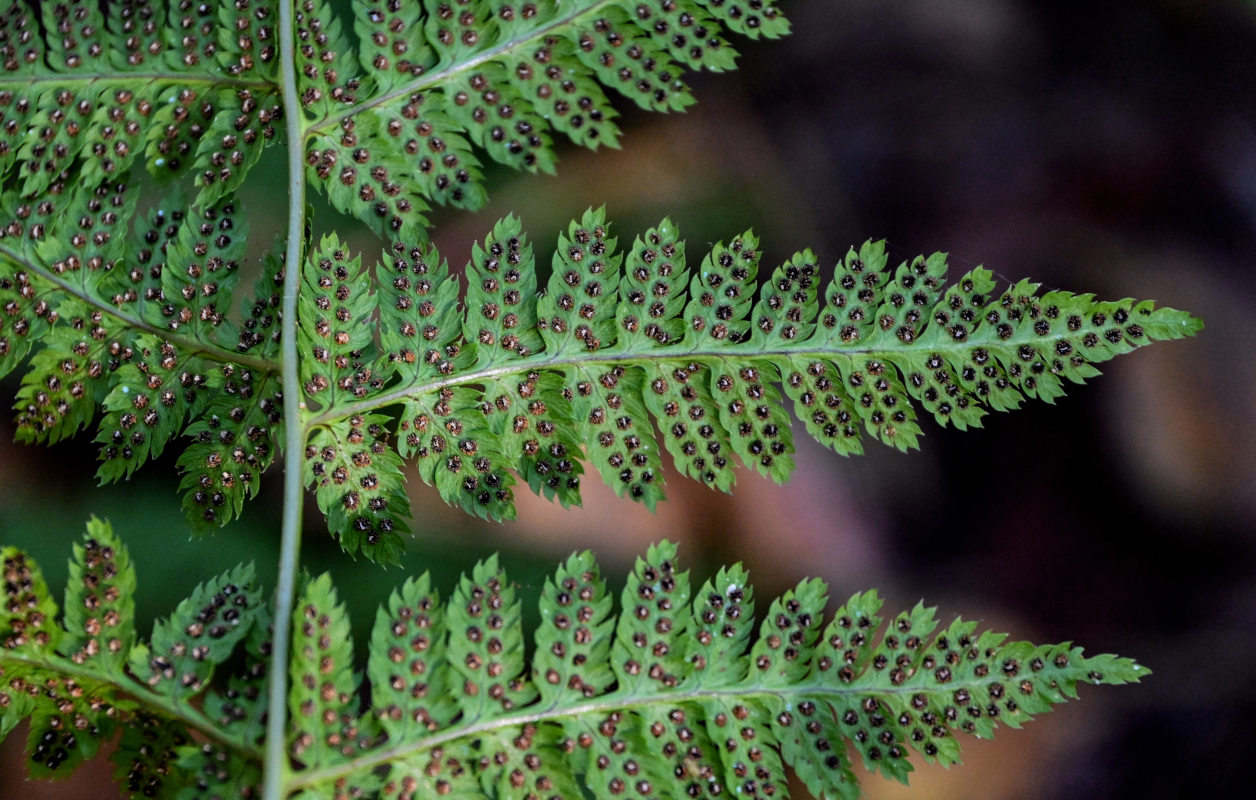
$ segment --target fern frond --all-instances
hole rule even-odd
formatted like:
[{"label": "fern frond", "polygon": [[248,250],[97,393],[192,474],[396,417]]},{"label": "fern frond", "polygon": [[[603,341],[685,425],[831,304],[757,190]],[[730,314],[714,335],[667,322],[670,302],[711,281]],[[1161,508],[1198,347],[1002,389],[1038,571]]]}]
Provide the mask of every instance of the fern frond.
[{"label": "fern frond", "polygon": [[[330,235],[310,243],[301,267],[297,340],[304,412],[283,421],[277,316],[285,265],[274,253],[263,258],[261,283],[234,318],[247,227],[235,194],[281,119],[274,4],[237,0],[229,4],[67,3],[7,3],[0,13],[0,375],[23,370],[15,407],[19,440],[53,443],[94,426],[101,481],[124,479],[181,435],[182,502],[192,526],[201,531],[236,518],[278,453],[282,424],[300,425],[306,482],[346,550],[395,561],[410,511],[401,467],[409,461],[446,501],[485,518],[510,519],[516,482],[566,505],[578,504],[586,471],[651,508],[662,498],[665,466],[725,492],[735,484],[737,462],[779,482],[792,472],[791,410],[815,438],[840,453],[858,453],[869,436],[903,450],[918,445],[921,413],[963,430],[1032,396],[1052,402],[1067,384],[1098,374],[1093,365],[1148,341],[1193,334],[1199,323],[1184,314],[1129,301],[1106,303],[1024,282],[1002,288],[980,267],[947,287],[941,253],[891,267],[879,242],[849,252],[830,281],[813,252],[801,251],[761,281],[758,242],[749,231],[701,255],[689,253],[670,219],[632,241],[613,235],[602,211],[589,211],[560,237],[546,287],[518,218],[506,217],[472,252],[465,291],[428,239],[423,213],[431,203],[482,205],[481,157],[535,171],[552,169],[555,130],[584,145],[615,144],[614,110],[601,89],[611,86],[645,108],[676,109],[691,101],[680,71],[732,67],[731,33],[779,37],[789,28],[772,3],[729,0],[356,3],[351,20],[323,0],[302,0],[296,8],[299,135],[310,178],[339,207],[367,221],[389,241],[381,262],[373,266]],[[163,198],[140,204],[139,165],[157,179],[176,179]]]},{"label": "fern frond", "polygon": [[[275,362],[235,351],[236,330],[225,322],[245,238],[231,195],[275,133],[275,122],[282,116],[275,79],[274,4],[236,0],[224,4],[83,3],[4,3],[0,11],[0,287],[5,312],[0,327],[0,373],[9,373],[36,350],[16,403],[19,440],[55,442],[91,424],[103,403],[100,476],[104,481],[126,476],[164,447],[205,404],[204,388],[219,388],[221,375],[241,367],[276,371]],[[159,180],[185,177],[196,189],[189,197],[178,183],[158,207],[136,222],[138,165]]]},{"label": "fern frond", "polygon": [[[780,482],[793,470],[790,410],[814,438],[842,454],[860,453],[867,437],[903,450],[918,446],[921,414],[961,429],[979,426],[986,413],[1016,408],[1028,397],[1054,402],[1067,385],[1099,374],[1094,365],[1150,342],[1192,335],[1200,323],[1185,313],[1130,300],[1104,302],[1063,291],[1042,292],[1029,280],[1001,286],[985,268],[972,269],[948,286],[946,256],[939,253],[890,266],[883,243],[870,242],[849,251],[830,276],[810,250],[796,253],[759,285],[759,241],[749,232],[717,245],[691,270],[675,224],[666,219],[621,253],[601,210],[588,212],[559,238],[548,286],[537,292],[532,249],[515,218],[506,218],[473,251],[461,316],[454,308],[454,280],[434,249],[396,245],[378,268],[379,341],[346,320],[362,319],[371,293],[366,269],[336,242],[326,242],[306,265],[310,299],[302,307],[307,398],[319,438],[348,419],[371,449],[369,475],[394,456],[386,419],[367,416],[401,404],[395,451],[448,501],[478,515],[500,519],[513,516],[513,470],[535,491],[569,504],[579,502],[580,450],[610,486],[651,507],[663,496],[663,448],[679,472],[725,492],[734,484],[736,461]],[[357,483],[319,479],[319,498],[339,535],[373,529],[364,518],[335,510],[359,508]],[[403,525],[404,505],[388,499],[395,526]],[[320,399],[338,392],[346,401]]]},{"label": "fern frond", "polygon": [[[5,597],[0,612],[0,734],[7,734],[25,717],[31,720],[27,750],[32,777],[54,777],[68,774],[122,728],[123,734],[114,758],[122,784],[137,792],[165,785],[171,797],[184,777],[173,764],[179,750],[201,750],[193,738],[257,759],[256,688],[240,693],[249,680],[234,678],[226,697],[208,696],[203,713],[191,701],[205,695],[215,667],[227,660],[244,640],[248,639],[255,685],[260,653],[256,628],[265,635],[268,621],[250,566],[237,568],[197,588],[168,619],[158,622],[148,642],[136,642],[134,602],[135,571],[129,555],[106,521],[90,520],[82,544],[74,547],[62,620],[56,619],[56,606],[35,562],[14,547],[1,550]],[[254,727],[243,732],[237,720],[254,719]]]},{"label": "fern frond", "polygon": [[155,3],[38,3],[41,14],[32,13],[30,3],[7,2],[0,15],[0,172],[17,163],[21,197],[33,198],[56,186],[93,188],[124,177],[138,157],[156,177],[191,174],[212,199],[237,184],[264,142],[274,136],[274,121],[280,113],[274,82],[274,10],[270,3],[237,0],[221,4],[187,4],[171,8]]},{"label": "fern frond", "polygon": [[[428,575],[406,581],[375,617],[366,672],[370,692],[361,692],[348,618],[327,575],[307,581],[295,612],[288,745],[294,792],[309,797],[344,791],[363,797],[461,796],[466,798],[640,794],[649,797],[740,795],[785,797],[791,768],[815,796],[857,798],[854,762],[905,782],[914,750],[928,763],[958,764],[963,736],[992,737],[1001,724],[1014,729],[1076,695],[1081,684],[1135,683],[1150,672],[1128,658],[1085,655],[1080,647],[1014,642],[959,619],[942,626],[928,607],[887,615],[876,592],[856,593],[825,622],[826,586],[808,579],[772,602],[758,622],[745,569],[732,565],[695,590],[666,541],[636,561],[616,609],[609,589],[590,553],[574,553],[545,584],[539,600],[540,620],[527,656],[521,597],[494,557],[474,567],[443,604]],[[182,785],[198,797],[244,795],[257,785],[268,619],[249,567],[239,567],[203,585],[155,628],[149,643],[131,643],[132,608],[82,602],[134,577],[127,556],[104,522],[92,521],[86,546],[77,549],[63,630],[38,568],[15,548],[3,551],[6,600],[0,619],[0,735],[29,715],[35,734],[28,747],[33,775],[65,774],[119,726],[116,776],[127,789],[169,798]],[[211,684],[212,670],[242,648],[251,667],[221,687]],[[98,637],[76,606],[90,609],[110,632]]]},{"label": "fern frond", "polygon": [[682,76],[685,70],[726,70],[734,68],[736,54],[724,37],[726,30],[754,37],[777,37],[788,33],[788,24],[772,3],[729,3],[724,0],[583,0],[513,3],[493,0],[411,3],[360,2],[354,6],[353,26],[361,42],[355,57],[341,21],[322,0],[304,0],[297,13],[299,95],[312,133],[305,151],[310,184],[321,188],[335,207],[362,220],[382,235],[410,241],[425,237],[425,213],[433,202],[474,209],[485,203],[481,156],[524,171],[549,173],[555,170],[555,133],[585,147],[618,146],[617,111],[602,89],[611,87],[644,109],[679,111],[694,102]]}]

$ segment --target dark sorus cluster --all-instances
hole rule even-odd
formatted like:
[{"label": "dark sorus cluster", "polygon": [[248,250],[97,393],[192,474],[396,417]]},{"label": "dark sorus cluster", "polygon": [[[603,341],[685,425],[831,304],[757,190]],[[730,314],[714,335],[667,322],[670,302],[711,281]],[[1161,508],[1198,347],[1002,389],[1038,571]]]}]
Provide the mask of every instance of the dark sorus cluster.
[{"label": "dark sorus cluster", "polygon": [[[285,468],[283,550],[274,610],[246,566],[203,583],[144,639],[135,628],[134,565],[107,523],[93,519],[73,558],[61,614],[32,558],[1,546],[0,736],[28,718],[30,774],[63,776],[110,741],[122,786],[146,797],[508,798],[785,796],[790,768],[816,796],[857,797],[853,763],[902,780],[914,751],[926,761],[957,762],[959,737],[1018,725],[1075,693],[1077,684],[1136,681],[1146,670],[1126,659],[1008,641],[959,620],[942,629],[924,606],[884,619],[876,594],[857,594],[828,619],[824,584],[805,580],[757,617],[744,569],[731,566],[694,592],[669,543],[655,546],[630,574],[617,607],[591,554],[573,555],[543,587],[535,633],[524,634],[521,598],[494,558],[483,561],[443,599],[428,576],[408,580],[375,619],[365,674],[354,661],[349,620],[328,577],[297,578],[302,491],[309,491],[345,552],[395,564],[412,527],[406,475],[430,484],[446,502],[486,519],[511,519],[518,485],[570,507],[591,475],[651,509],[663,498],[667,469],[727,492],[740,465],[780,482],[794,469],[793,416],[824,446],[853,455],[872,439],[902,450],[918,446],[923,416],[961,429],[1099,374],[1095,365],[1152,341],[1193,335],[1201,323],[1181,311],[995,280],[984,267],[950,277],[942,253],[892,264],[878,241],[851,250],[835,265],[806,249],[770,270],[751,231],[694,253],[669,218],[635,238],[592,209],[562,231],[548,272],[515,215],[501,219],[453,270],[431,243],[431,207],[482,208],[491,166],[552,173],[563,137],[584,148],[617,147],[622,106],[668,112],[691,105],[687,71],[733,69],[738,40],[782,37],[790,27],[771,0],[245,0],[190,2],[0,0],[0,376],[20,375],[13,411],[18,440],[50,444],[93,430],[101,482],[122,481],[171,447],[190,527],[201,532],[236,520],[277,461]],[[286,233],[250,264],[246,202],[265,148],[288,149],[290,206]],[[381,238],[376,259],[338,229],[344,214]],[[308,187],[328,202],[306,205]]]}]

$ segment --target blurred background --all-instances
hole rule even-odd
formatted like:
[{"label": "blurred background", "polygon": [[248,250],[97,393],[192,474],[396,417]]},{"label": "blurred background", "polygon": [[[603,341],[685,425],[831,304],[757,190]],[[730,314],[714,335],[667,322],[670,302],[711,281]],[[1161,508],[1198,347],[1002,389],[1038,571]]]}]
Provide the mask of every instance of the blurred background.
[{"label": "blurred background", "polygon": [[[652,516],[589,478],[583,508],[569,511],[521,493],[516,523],[484,524],[453,511],[416,478],[411,483],[417,532],[404,568],[386,571],[342,558],[311,507],[305,549],[310,572],[332,571],[361,634],[388,591],[412,571],[432,570],[446,595],[458,572],[498,549],[526,597],[534,599],[553,564],[575,549],[593,548],[608,575],[620,574],[657,538],[676,539],[699,581],[721,563],[742,560],[752,571],[762,602],[808,575],[825,578],[838,602],[857,590],[879,587],[892,611],[921,600],[1024,639],[1079,642],[1089,651],[1132,655],[1155,672],[1138,687],[1082,689],[1082,699],[994,742],[967,742],[963,768],[919,770],[909,789],[872,777],[863,786],[869,799],[1206,797],[1247,783],[1256,745],[1256,684],[1249,676],[1256,654],[1256,326],[1241,321],[1256,308],[1256,7],[1240,0],[1110,0],[1106,2],[997,0],[784,2],[796,32],[785,43],[734,43],[743,54],[738,73],[692,78],[698,106],[668,118],[623,108],[623,150],[593,153],[563,150],[557,178],[491,172],[490,207],[477,214],[438,213],[437,244],[458,265],[500,215],[519,213],[545,264],[556,234],[589,206],[605,204],[623,244],[667,215],[679,224],[695,261],[711,244],[753,227],[763,242],[765,270],[807,246],[830,265],[866,238],[887,238],[893,263],[936,250],[949,251],[954,274],[982,263],[1000,275],[1116,299],[1130,295],[1189,310],[1207,323],[1197,339],[1152,346],[1105,366],[1105,375],[1058,401],[988,418],[984,429],[961,434],[928,423],[920,451],[904,455],[870,443],[865,457],[840,459],[799,434],[797,472],[783,489],[742,471],[731,500],[670,475],[668,501]],[[66,557],[90,513],[108,517],[130,546],[140,574],[140,612],[147,619],[170,611],[191,585],[243,560],[255,560],[261,576],[273,576],[279,524],[277,473],[242,518],[210,539],[189,543],[179,507],[173,453],[118,487],[95,487],[90,435],[50,449],[13,445],[11,421],[0,417],[0,541],[30,549],[57,588],[64,585]],[[0,752],[0,798],[109,797],[111,765],[98,760],[64,784],[25,782],[16,733]],[[282,197],[243,198],[259,248],[282,228]],[[364,235],[353,244],[371,256],[379,245]]]}]

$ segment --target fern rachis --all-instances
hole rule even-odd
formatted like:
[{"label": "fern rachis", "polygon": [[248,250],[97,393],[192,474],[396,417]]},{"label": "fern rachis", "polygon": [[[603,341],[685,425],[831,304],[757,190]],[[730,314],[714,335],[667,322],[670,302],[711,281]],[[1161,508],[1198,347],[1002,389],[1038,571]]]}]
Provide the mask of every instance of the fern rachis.
[{"label": "fern rachis", "polygon": [[[103,523],[91,522],[61,621],[36,569],[8,549],[0,667],[20,691],[0,695],[0,732],[30,714],[52,741],[32,741],[37,774],[56,774],[89,756],[120,714],[133,789],[168,772],[227,795],[260,784],[271,799],[300,789],[319,796],[340,780],[365,793],[424,794],[416,782],[454,774],[467,792],[514,796],[527,788],[574,797],[579,774],[595,794],[703,792],[744,777],[743,749],[758,750],[765,781],[782,790],[784,762],[814,791],[849,796],[856,788],[835,740],[849,738],[870,767],[901,779],[907,746],[951,764],[954,729],[988,735],[995,716],[1013,726],[1069,694],[1079,680],[1133,681],[1141,668],[1112,656],[1083,661],[1079,650],[1011,645],[959,621],[937,636],[931,612],[919,607],[895,621],[922,628],[908,653],[875,632],[876,595],[856,595],[820,638],[823,589],[809,581],[775,604],[757,636],[746,618],[703,638],[704,610],[693,611],[665,544],[637,568],[617,619],[590,557],[574,556],[547,592],[534,660],[525,664],[517,604],[490,560],[463,581],[426,644],[438,681],[402,697],[385,671],[401,635],[377,626],[368,667],[371,703],[359,710],[346,622],[328,579],[308,579],[294,614],[301,490],[311,489],[345,551],[396,562],[410,518],[402,467],[408,463],[450,503],[494,520],[512,517],[515,482],[566,505],[578,503],[586,463],[619,493],[651,507],[661,498],[665,449],[679,473],[728,491],[738,462],[780,482],[792,471],[791,409],[813,437],[843,454],[861,453],[864,434],[903,450],[917,445],[920,410],[959,429],[1097,374],[1093,365],[1151,341],[1194,334],[1198,320],[1144,301],[1104,302],[1022,281],[1001,287],[980,267],[947,283],[942,253],[891,266],[880,242],[853,249],[830,271],[808,250],[759,278],[759,244],[750,231],[694,254],[669,219],[628,242],[600,210],[588,211],[561,235],[546,286],[517,218],[505,218],[475,247],[461,282],[428,241],[428,208],[482,206],[484,158],[534,172],[553,171],[556,133],[590,148],[618,141],[607,86],[648,110],[680,110],[691,102],[682,70],[732,68],[731,34],[777,38],[789,27],[771,3],[716,0],[357,2],[345,18],[325,3],[6,3],[0,11],[0,372],[24,370],[16,406],[19,439],[52,443],[97,425],[101,481],[120,480],[176,442],[189,524],[200,531],[234,520],[276,459],[285,469],[283,564],[269,613],[244,567],[203,587],[144,643],[135,643],[125,550]],[[268,144],[289,148],[289,228],[234,316],[246,228],[236,193]],[[354,253],[304,204],[307,185],[380,236],[382,256]],[[580,636],[558,625],[568,580],[590,592]],[[699,594],[740,610],[749,593],[737,568]],[[1009,680],[1026,660],[1058,681],[1029,679],[1019,698],[990,675],[995,658]],[[211,687],[212,668],[242,646],[253,665],[245,675]],[[422,582],[406,584],[388,611],[439,603]],[[718,740],[731,715],[764,744]],[[470,610],[484,595],[508,609],[483,623]],[[877,716],[890,740],[871,744],[864,722]],[[78,737],[61,727],[70,716],[97,734]],[[143,191],[162,192],[163,201],[137,212]],[[639,759],[621,759],[620,724]],[[219,757],[240,767],[222,778],[210,766]],[[869,631],[841,634],[847,615]],[[581,652],[579,671],[556,650]]]}]

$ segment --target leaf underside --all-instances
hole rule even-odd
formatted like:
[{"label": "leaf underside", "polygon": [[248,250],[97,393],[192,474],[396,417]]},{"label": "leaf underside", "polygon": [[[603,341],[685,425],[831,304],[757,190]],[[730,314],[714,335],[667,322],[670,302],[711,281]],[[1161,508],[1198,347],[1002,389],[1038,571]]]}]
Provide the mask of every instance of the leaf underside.
[{"label": "leaf underside", "polygon": [[[613,235],[602,211],[589,211],[560,235],[546,286],[517,218],[502,219],[456,273],[429,244],[425,212],[434,202],[475,209],[484,202],[484,158],[530,171],[552,171],[557,133],[587,147],[617,144],[610,89],[646,109],[678,110],[693,102],[682,73],[733,68],[732,37],[781,37],[789,25],[771,2],[756,0],[642,0],[357,2],[345,19],[320,0],[296,3],[298,97],[307,178],[335,207],[367,223],[386,241],[380,260],[350,252],[333,234],[310,240],[302,265],[298,321],[306,480],[345,551],[390,564],[398,559],[410,512],[402,468],[408,464],[448,502],[489,520],[511,518],[517,483],[565,505],[578,504],[587,472],[651,508],[662,498],[665,466],[723,492],[733,487],[737,463],[780,482],[793,470],[792,413],[816,439],[842,454],[860,453],[869,437],[902,450],[917,446],[921,415],[964,429],[1029,397],[1053,401],[1067,384],[1098,374],[1093,365],[1152,340],[1190,335],[1200,324],[1186,314],[1134,301],[1102,302],[1028,283],[1000,286],[981,268],[947,284],[942,254],[890,265],[879,242],[850,251],[831,274],[809,250],[761,272],[757,240],[748,231],[704,254],[690,253],[670,220],[632,240]],[[126,478],[177,440],[183,506],[194,529],[208,530],[238,517],[283,443],[278,319],[285,264],[276,253],[245,265],[246,213],[235,196],[264,148],[284,135],[273,3],[236,0],[220,4],[0,2],[0,374],[23,374],[15,405],[17,439],[51,443],[94,428],[102,483]],[[257,279],[240,289],[244,268]]]},{"label": "leaf underside", "polygon": [[[294,617],[288,744],[297,796],[464,797],[611,797],[788,796],[788,767],[814,796],[857,798],[854,765],[906,782],[913,751],[926,763],[957,764],[964,735],[991,737],[1000,725],[1015,728],[1077,694],[1078,685],[1134,683],[1150,672],[1127,658],[1084,655],[1080,647],[1014,642],[959,619],[942,626],[931,607],[886,614],[876,592],[857,593],[827,617],[825,584],[806,579],[755,615],[754,593],[740,564],[723,569],[698,588],[678,566],[675,545],[661,542],[636,562],[616,603],[598,566],[587,551],[569,557],[540,590],[540,624],[527,643],[521,620],[522,599],[494,558],[477,565],[443,601],[427,575],[407,580],[375,615],[365,673],[353,659],[349,621],[328,576],[306,581]],[[110,587],[131,587],[136,577],[125,547],[105,523],[94,519],[72,561],[63,619],[35,562],[13,547],[1,551],[5,593],[0,623],[0,736],[29,716],[32,731],[27,750],[32,776],[63,776],[121,729],[113,759],[120,784],[132,794],[154,797],[236,797],[257,791],[269,646],[269,615],[250,567],[239,567],[200,586],[144,641],[133,641],[134,609],[110,602]],[[214,677],[215,669],[230,664],[232,675]]]},{"label": "leaf underside", "polygon": [[[397,466],[406,461],[450,503],[489,519],[511,518],[516,482],[565,504],[578,503],[583,472],[594,470],[621,495],[652,506],[663,497],[664,466],[725,492],[734,484],[736,462],[780,482],[793,470],[791,412],[814,438],[841,454],[859,454],[867,438],[904,450],[917,446],[922,415],[961,429],[978,426],[987,412],[1017,408],[1027,397],[1055,401],[1067,385],[1099,374],[1094,365],[1154,340],[1187,336],[1199,326],[1188,314],[1131,300],[1108,302],[1032,284],[998,285],[986,268],[973,269],[948,285],[942,253],[890,266],[881,242],[850,250],[831,277],[806,250],[758,280],[758,242],[750,231],[716,247],[691,268],[674,224],[666,220],[621,249],[598,209],[587,213],[559,238],[547,287],[538,292],[531,245],[513,216],[498,223],[465,267],[467,289],[458,308],[456,278],[432,246],[396,243],[372,270],[334,238],[325,238],[309,256],[303,312],[304,397],[315,432],[306,450],[308,479],[347,550],[392,554],[408,514]],[[368,315],[379,323],[376,336],[358,322]],[[399,420],[376,412],[400,406]]]},{"label": "leaf underside", "polygon": [[[313,248],[305,264],[299,335],[303,391],[311,430],[305,451],[306,481],[346,550],[388,563],[398,559],[409,513],[402,468],[407,463],[449,503],[491,520],[512,517],[516,484],[567,505],[578,504],[583,476],[593,470],[620,494],[653,507],[663,496],[665,465],[720,491],[733,487],[737,462],[780,483],[793,471],[791,413],[812,437],[841,454],[859,454],[869,439],[903,450],[918,446],[922,415],[961,429],[979,426],[987,412],[1015,409],[1028,397],[1054,402],[1067,385],[1099,374],[1094,365],[1153,341],[1191,335],[1200,325],[1187,314],[1140,301],[1097,301],[1090,295],[1042,290],[1030,281],[998,286],[989,271],[979,267],[948,283],[944,254],[891,265],[879,241],[851,250],[831,273],[807,250],[760,276],[757,240],[750,231],[718,245],[692,266],[674,224],[666,219],[622,249],[597,209],[560,235],[548,285],[538,291],[532,246],[513,216],[499,222],[465,265],[466,291],[432,245],[395,243],[372,265],[329,235]],[[179,462],[189,519],[202,527],[231,520],[257,491],[260,475],[273,461],[282,436],[273,322],[280,261],[269,258],[234,353],[170,330],[159,332],[55,290],[39,296],[55,319],[32,358],[18,400],[19,438],[53,441],[91,423],[99,405],[100,479],[126,477],[182,431],[186,445]]]}]

